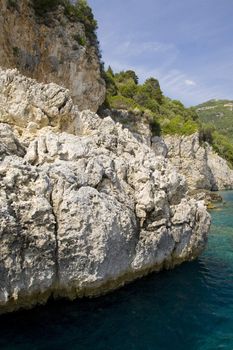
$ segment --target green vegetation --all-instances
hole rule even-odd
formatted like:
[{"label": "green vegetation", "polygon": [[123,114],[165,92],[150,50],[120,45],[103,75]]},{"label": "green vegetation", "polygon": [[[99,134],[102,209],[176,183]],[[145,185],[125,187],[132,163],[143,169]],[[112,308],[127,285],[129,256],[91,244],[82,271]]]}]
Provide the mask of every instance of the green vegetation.
[{"label": "green vegetation", "polygon": [[204,144],[206,142],[208,142],[218,154],[227,160],[232,167],[233,164],[233,144],[228,140],[230,139],[220,133],[216,130],[215,126],[208,124],[202,123],[199,132],[199,136],[200,142]]},{"label": "green vegetation", "polygon": [[[129,111],[129,121],[132,129],[137,130],[136,126],[140,119],[149,122],[153,135],[164,135],[168,134],[179,135],[190,135],[198,131],[200,140],[204,147],[207,141],[219,155],[228,160],[229,164],[233,165],[233,125],[232,121],[233,115],[233,101],[210,101],[197,107],[185,108],[183,104],[179,101],[169,99],[162,94],[158,80],[152,77],[146,80],[143,84],[139,84],[138,78],[135,72],[131,70],[114,73],[110,66],[105,73],[105,78],[107,89],[106,101],[104,107],[119,110],[125,110]],[[125,124],[128,122],[124,119],[121,123]]]},{"label": "green vegetation", "polygon": [[[50,11],[56,9],[59,5],[63,6],[64,10],[64,14],[68,17],[73,21],[78,21],[84,25],[86,37],[90,40],[91,44],[96,44],[97,42],[96,29],[97,31],[97,22],[94,18],[92,11],[88,4],[86,0],[78,0],[73,4],[68,0],[32,0],[32,5],[34,9],[37,16],[43,18]],[[82,41],[81,45],[85,45],[82,37]],[[12,1],[14,0],[9,0]]]},{"label": "green vegetation", "polygon": [[92,41],[96,41],[97,37],[96,36],[96,31],[98,27],[97,25],[97,21],[95,20],[91,9],[88,5],[86,1],[87,0],[80,0],[76,1],[76,4],[67,6],[67,0],[66,3],[66,12],[69,8],[69,12],[68,14],[73,16],[73,17],[84,25],[85,29],[86,36]]},{"label": "green vegetation", "polygon": [[9,8],[18,10],[18,1],[16,0],[7,0],[7,7]]},{"label": "green vegetation", "polygon": [[200,137],[201,141],[206,141],[212,145],[214,150],[220,155],[229,161],[229,163],[233,165],[233,101],[225,100],[211,100],[195,107],[199,117],[200,121],[202,124],[202,128],[200,132]]},{"label": "green vegetation", "polygon": [[75,34],[73,37],[73,39],[77,41],[79,45],[84,46],[86,45],[86,39],[85,38],[80,36],[79,34]]},{"label": "green vegetation", "polygon": [[20,49],[17,47],[13,47],[13,55],[16,57],[18,57],[20,52]]},{"label": "green vegetation", "polygon": [[229,140],[229,142],[233,144],[233,101],[225,100],[211,100],[195,107],[201,121],[201,122],[206,123],[215,128]]},{"label": "green vegetation", "polygon": [[130,70],[114,74],[110,66],[105,73],[105,78],[107,89],[107,94],[105,103],[105,107],[121,110],[127,110],[136,115],[141,114],[141,117],[146,119],[149,121],[153,134],[157,135],[164,134],[170,134],[189,135],[198,130],[199,126],[198,121],[198,117],[194,109],[188,109],[183,106],[181,102],[164,97],[160,88],[158,80],[152,77],[146,80],[143,84],[139,84],[137,75],[134,71]]},{"label": "green vegetation", "polygon": [[[122,71],[115,74],[110,66],[103,74],[106,83],[107,91],[106,98],[103,108],[109,108],[117,110],[127,110],[129,113],[130,123],[131,127],[137,130],[137,123],[141,119],[149,123],[151,130],[154,135],[164,135],[168,134],[189,135],[195,132],[199,132],[200,140],[204,145],[207,142],[212,145],[214,150],[233,164],[233,102],[225,100],[212,100],[205,103],[194,108],[185,108],[183,104],[179,101],[170,99],[164,96],[160,88],[159,81],[153,77],[148,78],[143,84],[139,84],[139,78],[133,70]],[[99,43],[96,36],[97,24],[91,9],[88,5],[86,0],[78,0],[73,4],[68,0],[30,0],[37,16],[41,18],[45,18],[47,22],[46,14],[55,9],[60,5],[64,8],[64,14],[72,21],[82,23],[85,31],[85,36],[75,35],[72,37],[79,45],[85,46],[88,42],[96,48],[97,55],[101,60],[101,54],[99,48]],[[8,0],[8,7],[16,7],[18,0]],[[18,47],[12,48],[15,56],[19,54]],[[122,123],[126,124],[127,120],[123,119]]]},{"label": "green vegetation", "polygon": [[45,13],[52,10],[58,6],[58,5],[63,4],[63,1],[61,0],[32,0],[32,2],[36,15],[41,16],[45,15]]},{"label": "green vegetation", "polygon": [[[99,46],[99,43],[97,39],[96,31],[98,27],[97,22],[94,17],[92,10],[89,6],[86,0],[78,0],[74,3],[71,3],[70,0],[30,0],[35,12],[35,13],[39,20],[44,20],[46,24],[49,24],[52,19],[53,18],[48,16],[49,12],[55,10],[59,5],[63,7],[64,11],[64,15],[68,17],[70,21],[82,23],[85,33],[84,37],[78,34],[74,36],[74,41],[75,39],[80,46],[86,46],[89,42],[94,48],[95,46],[97,56],[101,62],[101,53]],[[101,63],[101,69],[103,69],[103,64]],[[14,0],[8,0],[11,1],[16,1]]]},{"label": "green vegetation", "polygon": [[216,131],[214,131],[213,134],[213,141],[212,145],[214,150],[221,156],[227,160],[232,167],[233,163],[233,144],[229,142],[228,138]]}]

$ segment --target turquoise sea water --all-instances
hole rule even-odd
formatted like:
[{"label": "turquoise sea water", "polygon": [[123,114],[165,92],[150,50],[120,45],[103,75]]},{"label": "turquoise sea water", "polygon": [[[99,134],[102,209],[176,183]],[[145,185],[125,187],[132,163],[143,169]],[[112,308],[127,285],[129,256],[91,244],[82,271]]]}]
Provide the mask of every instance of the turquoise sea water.
[{"label": "turquoise sea water", "polygon": [[101,298],[71,302],[65,301],[53,302],[44,307],[39,307],[31,311],[17,313],[0,317],[0,349],[15,350],[59,350],[63,349],[86,350],[186,350],[209,350],[222,349],[233,350],[233,192],[222,193],[227,204],[220,210],[212,211],[213,222],[207,250],[197,261],[184,264],[174,270],[152,275],[129,285],[122,289]]}]

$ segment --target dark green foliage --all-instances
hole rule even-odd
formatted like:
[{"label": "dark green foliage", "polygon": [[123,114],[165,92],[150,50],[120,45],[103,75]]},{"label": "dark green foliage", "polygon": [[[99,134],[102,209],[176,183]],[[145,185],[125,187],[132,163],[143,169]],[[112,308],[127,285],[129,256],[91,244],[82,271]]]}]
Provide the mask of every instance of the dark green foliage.
[{"label": "dark green foliage", "polygon": [[77,21],[83,24],[85,29],[85,34],[92,44],[96,44],[97,42],[96,29],[97,31],[98,26],[91,9],[88,4],[86,0],[78,0],[73,4],[71,4],[69,0],[57,0],[57,4],[61,3],[64,7],[64,12],[67,17],[68,17],[73,21]]},{"label": "dark green foliage", "polygon": [[152,77],[148,79],[147,79],[144,84],[143,86],[145,91],[150,98],[156,100],[160,105],[162,102],[162,96],[163,98],[162,92],[160,88],[160,84],[159,84],[158,80]]},{"label": "dark green foliage", "polygon": [[13,47],[13,55],[16,57],[18,57],[20,52],[19,48],[17,47]]},{"label": "dark green foliage", "polygon": [[190,135],[198,131],[198,125],[192,120],[190,119],[186,120],[180,115],[178,115],[173,118],[169,120],[161,121],[161,126],[164,134],[168,134],[185,135]]},{"label": "dark green foliage", "polygon": [[106,84],[107,92],[107,98],[113,96],[117,95],[118,91],[118,89],[114,79],[114,75],[110,67],[109,66],[110,70],[109,68],[105,73],[104,71],[104,79]]},{"label": "dark green foliage", "polygon": [[158,112],[159,108],[159,106],[158,105],[162,103],[162,93],[157,79],[151,78],[150,78],[142,85],[139,86],[135,95],[135,101],[142,106],[151,110],[154,112]]},{"label": "dark green foliage", "polygon": [[121,71],[120,73],[116,73],[115,76],[116,80],[120,83],[126,83],[126,82],[131,80],[136,84],[138,84],[138,78],[135,72],[131,70],[126,70],[128,71]]},{"label": "dark green foliage", "polygon": [[117,96],[110,96],[108,100],[109,103],[112,108],[122,110],[127,110],[131,111],[136,108],[138,107],[134,100],[120,95],[115,95]]},{"label": "dark green foliage", "polygon": [[9,9],[13,9],[18,10],[19,7],[18,0],[7,0],[7,6]]},{"label": "dark green foliage", "polygon": [[211,146],[213,143],[213,134],[214,130],[213,127],[206,125],[204,125],[200,128],[199,133],[199,140],[201,144],[206,142],[210,144]]},{"label": "dark green foliage", "polygon": [[[35,12],[36,16],[41,20],[48,25],[50,24],[53,18],[51,15],[49,18],[49,12],[54,10],[60,5],[64,8],[64,13],[70,20],[70,21],[82,23],[85,31],[85,38],[78,35],[75,35],[74,39],[82,46],[86,46],[87,42],[95,47],[97,56],[101,62],[101,53],[96,33],[97,27],[97,22],[94,17],[91,9],[88,4],[86,0],[77,0],[74,4],[67,0],[30,0]],[[103,72],[103,64],[101,63],[101,69]]]},{"label": "dark green foliage", "polygon": [[52,10],[58,6],[58,5],[63,4],[62,0],[32,0],[33,7],[35,11],[36,15],[41,16],[45,15],[46,13],[47,12]]},{"label": "dark green foliage", "polygon": [[127,83],[119,85],[119,91],[121,95],[127,98],[132,98],[132,100],[137,92],[137,86],[133,80],[129,80]]},{"label": "dark green foliage", "polygon": [[193,107],[189,107],[191,108],[188,108],[189,113],[191,117],[194,121],[199,121],[199,117],[197,113],[195,108]]},{"label": "dark green foliage", "polygon": [[80,36],[79,34],[74,34],[76,35],[73,35],[74,40],[76,40],[77,41],[79,45],[84,46],[86,45],[86,39],[85,38]]},{"label": "dark green foliage", "polygon": [[[105,106],[118,110],[128,110],[130,114],[129,124],[137,131],[137,124],[141,118],[144,122],[148,122],[150,126],[153,135],[175,134],[178,135],[190,135],[198,131],[200,142],[204,147],[206,143],[210,144],[217,153],[228,161],[230,165],[233,165],[233,142],[231,143],[228,138],[216,131],[214,122],[206,123],[201,122],[195,107],[187,108],[178,100],[172,100],[163,96],[158,80],[152,77],[148,79],[142,84],[138,84],[138,79],[134,71],[124,71],[114,74],[110,66],[105,73],[105,78],[107,89],[107,93]],[[228,127],[225,133],[232,131],[231,135],[233,141],[233,112],[227,108],[227,114],[225,110],[225,115],[229,120]],[[127,120],[123,119],[122,123],[127,124]],[[221,101],[225,104],[232,101]],[[133,114],[135,117],[135,123],[132,118]],[[216,104],[216,101],[212,101],[212,104]],[[211,117],[215,121],[216,117]],[[210,115],[209,109],[207,115]],[[223,122],[222,128],[225,126]],[[220,112],[218,111],[218,118]]]},{"label": "dark green foliage", "polygon": [[[94,18],[91,8],[87,4],[86,0],[77,0],[75,4],[71,4],[69,0],[31,0],[33,7],[35,11],[36,15],[41,17],[45,16],[47,12],[53,10],[60,5],[62,5],[64,9],[64,14],[70,18],[71,20],[81,22],[84,26],[86,35],[92,43],[97,41],[96,34],[97,27],[97,22]],[[12,1],[14,0],[9,0]]]},{"label": "dark green foliage", "polygon": [[78,20],[79,21],[84,24],[85,29],[87,36],[91,39],[96,39],[96,37],[95,33],[98,27],[97,25],[97,21],[95,20],[91,9],[88,5],[86,1],[87,0],[78,0],[74,6],[74,14],[75,16]]},{"label": "dark green foliage", "polygon": [[197,122],[198,117],[195,110],[185,108],[181,102],[175,100],[171,100],[163,96],[158,80],[152,77],[148,79],[142,84],[138,84],[138,79],[136,73],[131,70],[114,74],[110,66],[105,73],[105,78],[107,89],[107,93],[105,105],[114,109],[128,110],[138,116],[140,114],[143,119],[148,121],[152,131],[153,135],[170,134],[188,135],[197,131],[199,127],[198,120]]},{"label": "dark green foliage", "polygon": [[172,100],[164,96],[161,106],[160,104],[160,121],[162,130],[164,134],[170,134],[189,135],[199,130],[199,124],[193,111],[189,109],[184,107],[184,106],[181,102],[176,100]]},{"label": "dark green foliage", "polygon": [[[97,39],[96,31],[98,27],[97,22],[94,17],[92,10],[89,6],[86,0],[77,0],[75,4],[71,5],[69,1],[70,0],[63,0],[64,5],[65,9],[65,14],[72,20],[77,21],[83,24],[85,31],[86,38],[88,39],[91,45],[95,46],[97,55],[100,61],[101,59],[101,54],[99,46],[99,43]],[[83,38],[79,43],[84,46],[85,44]],[[103,74],[103,65],[101,65],[102,69],[101,68]]]},{"label": "dark green foliage", "polygon": [[109,66],[106,72],[108,74],[112,77],[114,78],[114,73],[111,67]]},{"label": "dark green foliage", "polygon": [[149,123],[151,131],[154,136],[161,136],[161,127],[160,123],[155,119],[157,118],[153,118]]}]

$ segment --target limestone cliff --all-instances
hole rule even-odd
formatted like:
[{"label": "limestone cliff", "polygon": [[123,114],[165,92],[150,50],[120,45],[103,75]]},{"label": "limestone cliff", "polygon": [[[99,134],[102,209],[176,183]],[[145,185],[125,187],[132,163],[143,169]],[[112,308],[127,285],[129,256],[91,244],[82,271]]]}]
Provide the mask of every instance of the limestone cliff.
[{"label": "limestone cliff", "polygon": [[97,111],[98,107],[103,103],[105,96],[105,84],[101,77],[100,64],[96,41],[91,42],[86,33],[84,25],[76,19],[66,15],[64,7],[60,5],[51,11],[45,12],[41,15],[36,14],[32,5],[33,0],[0,0],[0,66],[9,68],[13,68],[17,67],[24,75],[34,78],[44,83],[53,82],[57,83],[69,89],[75,102],[81,110],[86,109]]},{"label": "limestone cliff", "polygon": [[69,91],[53,83],[45,85],[20,75],[16,70],[0,70],[0,158],[0,243],[0,312],[12,311],[20,307],[28,307],[45,301],[51,296],[65,296],[69,297],[99,295],[150,272],[172,267],[186,260],[192,260],[198,256],[205,246],[210,219],[203,202],[196,201],[186,195],[186,183],[184,177],[178,174],[168,159],[161,153],[157,156],[154,149],[128,130],[108,117],[102,119],[90,111],[79,112],[77,107],[73,104]]},{"label": "limestone cliff", "polygon": [[185,176],[190,189],[222,190],[227,189],[233,189],[233,171],[227,163],[227,161],[222,158],[213,151],[210,145],[206,144],[201,145],[199,141],[199,135],[197,133],[190,136],[169,136],[165,137],[164,141],[168,149],[168,156],[170,160],[180,173]]},{"label": "limestone cliff", "polygon": [[228,189],[233,189],[233,172],[226,160],[219,156],[208,143],[204,143],[200,144],[198,132],[189,136],[170,135],[166,135],[162,138],[157,136],[152,136],[152,131],[150,125],[150,119],[125,110],[107,110],[102,114],[105,115],[110,114],[115,121],[122,123],[123,126],[135,134],[136,137],[146,144],[151,146],[157,156],[161,156],[168,157],[179,173],[183,174],[187,181],[188,186],[190,190],[203,190],[214,191]]}]

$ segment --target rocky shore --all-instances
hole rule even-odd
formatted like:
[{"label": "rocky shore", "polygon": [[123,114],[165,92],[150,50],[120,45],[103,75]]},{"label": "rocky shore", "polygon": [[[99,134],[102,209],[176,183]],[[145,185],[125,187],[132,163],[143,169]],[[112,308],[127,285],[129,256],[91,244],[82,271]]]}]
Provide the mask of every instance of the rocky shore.
[{"label": "rocky shore", "polygon": [[170,268],[185,261],[194,259],[201,253],[205,246],[210,223],[210,218],[203,201],[197,201],[187,194],[188,187],[184,176],[179,174],[169,158],[161,152],[156,155],[156,145],[149,145],[126,128],[109,117],[102,118],[90,111],[81,112],[73,102],[68,90],[53,83],[43,84],[21,75],[16,69],[8,70],[0,69],[0,160],[0,211],[0,312],[7,312],[45,302],[50,297],[74,297],[99,295],[152,271]]}]

